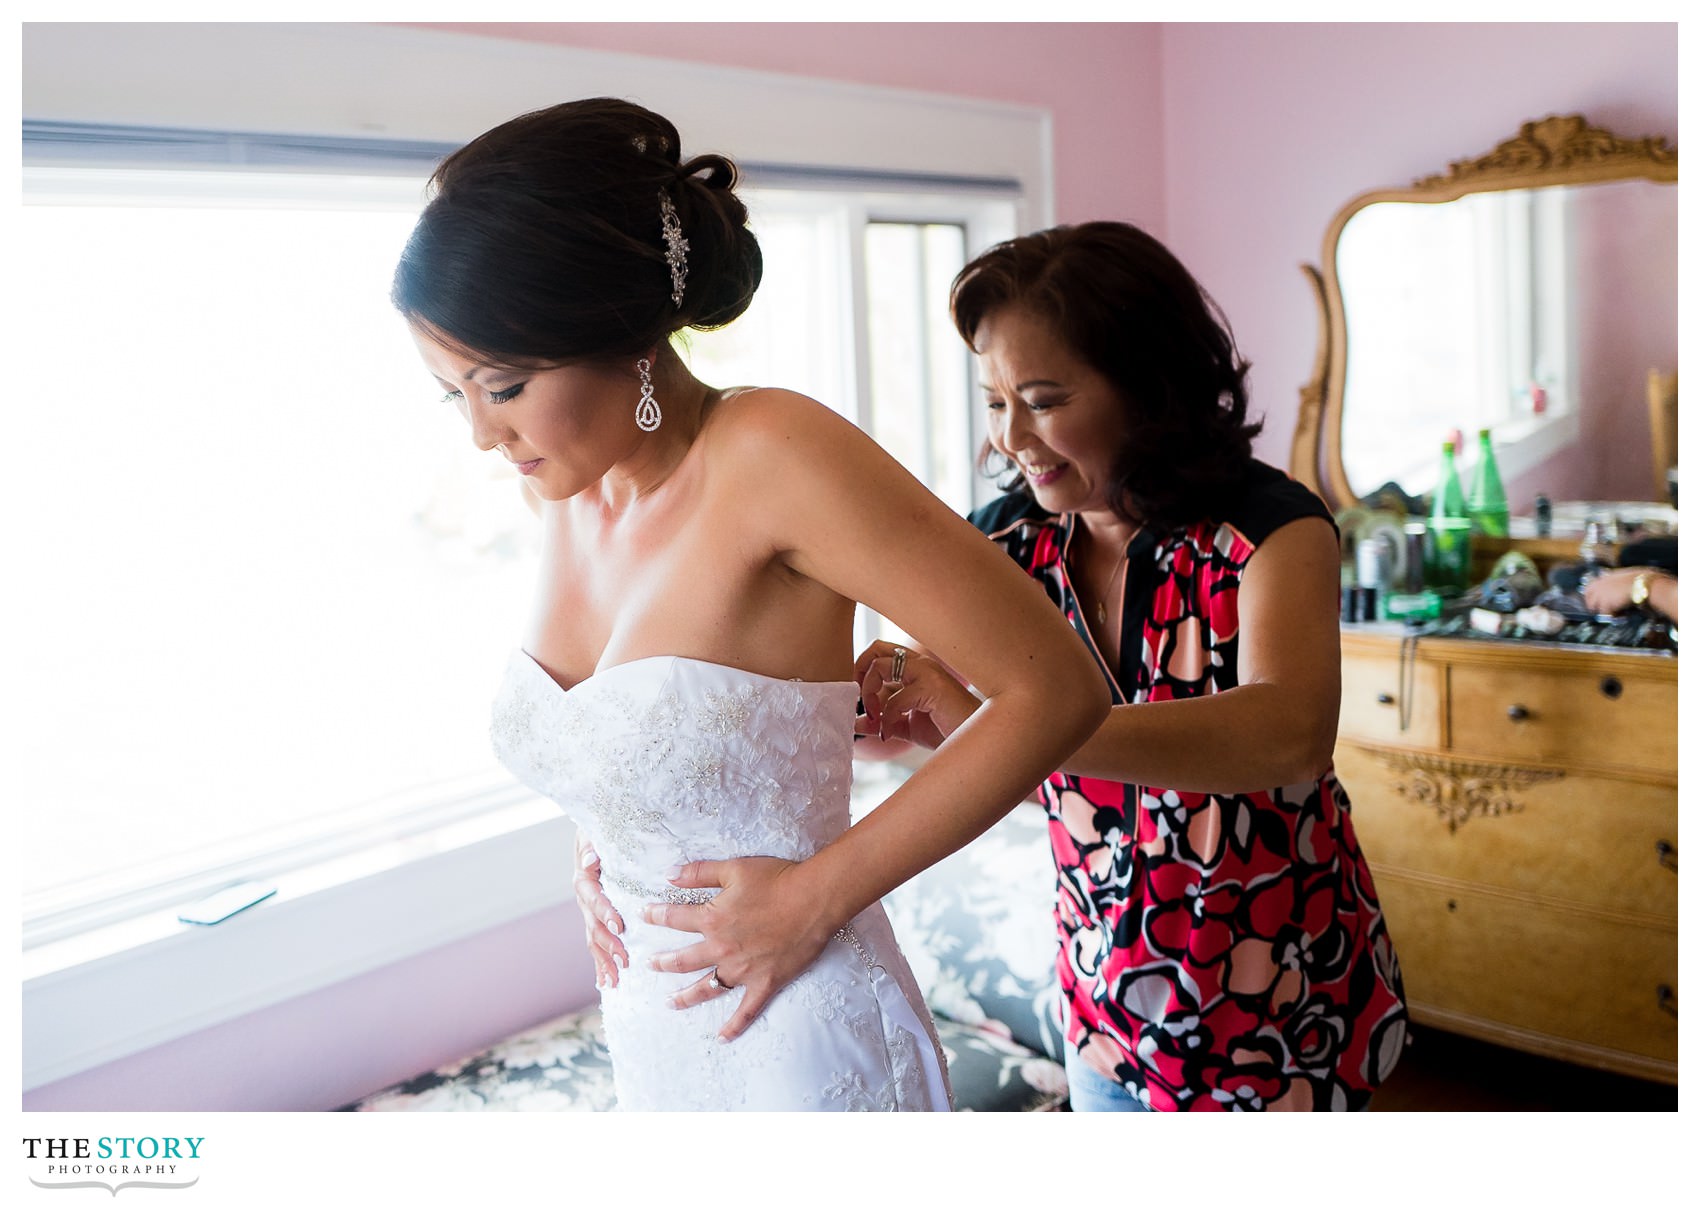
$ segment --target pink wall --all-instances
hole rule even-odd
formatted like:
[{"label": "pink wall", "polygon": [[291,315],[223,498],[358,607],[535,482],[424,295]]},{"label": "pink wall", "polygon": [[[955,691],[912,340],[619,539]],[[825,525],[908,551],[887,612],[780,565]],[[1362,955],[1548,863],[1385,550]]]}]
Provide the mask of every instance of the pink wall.
[{"label": "pink wall", "polygon": [[1003,23],[728,23],[438,23],[435,28],[1000,100],[1043,107],[1053,113],[1058,222],[1114,217],[1140,224],[1169,243],[1222,305],[1253,368],[1254,407],[1267,421],[1258,454],[1286,466],[1300,385],[1308,378],[1316,340],[1315,311],[1297,266],[1318,259],[1324,226],[1354,194],[1442,170],[1450,160],[1488,151],[1527,118],[1575,111],[1624,134],[1677,134],[1675,24]]},{"label": "pink wall", "polygon": [[1282,467],[1287,464],[1300,386],[1308,379],[1317,339],[1315,308],[1298,266],[1318,260],[1325,226],[1340,207],[1356,194],[1444,170],[1450,161],[1488,152],[1527,119],[1574,111],[1623,135],[1662,134],[1677,144],[1677,57],[1675,24],[1169,24],[1162,29],[1163,169],[1167,241],[1223,306],[1252,365],[1253,408],[1267,417],[1259,454]]},{"label": "pink wall", "polygon": [[1442,170],[1453,159],[1486,152],[1529,118],[1574,111],[1621,133],[1677,135],[1675,24],[1007,23],[723,23],[454,23],[423,26],[1021,103],[1050,109],[1054,121],[1057,221],[1118,218],[1142,225],[1169,243],[1222,305],[1253,368],[1254,409],[1266,416],[1259,456],[1286,467],[1301,384],[1308,378],[1317,335],[1314,305],[1297,266],[1318,260],[1324,227],[1337,209],[1355,194]]},{"label": "pink wall", "polygon": [[473,33],[979,98],[1042,107],[1053,113],[1057,222],[1110,218],[1137,223],[1161,237],[1164,211],[1160,114],[1160,26],[1154,24],[1048,23],[687,23],[420,23],[420,27]]}]

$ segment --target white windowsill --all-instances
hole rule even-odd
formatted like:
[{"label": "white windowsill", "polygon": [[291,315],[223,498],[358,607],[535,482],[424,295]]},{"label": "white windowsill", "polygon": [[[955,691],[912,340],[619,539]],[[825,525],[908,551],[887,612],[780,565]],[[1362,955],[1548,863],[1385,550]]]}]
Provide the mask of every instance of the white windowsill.
[{"label": "white windowsill", "polygon": [[[539,797],[280,876],[275,895],[211,927],[177,922],[175,909],[156,911],[26,949],[23,955],[23,1090],[28,1091],[546,910],[573,904],[574,826],[553,804]],[[889,763],[856,761],[851,816],[856,820],[884,799],[926,755],[918,750]]]},{"label": "white windowsill", "polygon": [[174,910],[160,911],[29,949],[23,955],[23,1090],[32,1089],[377,969],[572,900],[573,826],[552,804],[538,799],[439,829],[426,836],[370,849],[280,877],[276,895],[211,927],[178,923]]},{"label": "white windowsill", "polygon": [[1495,454],[1502,480],[1509,480],[1531,472],[1580,439],[1580,417],[1573,411],[1562,416],[1547,418],[1531,418],[1494,428]]}]

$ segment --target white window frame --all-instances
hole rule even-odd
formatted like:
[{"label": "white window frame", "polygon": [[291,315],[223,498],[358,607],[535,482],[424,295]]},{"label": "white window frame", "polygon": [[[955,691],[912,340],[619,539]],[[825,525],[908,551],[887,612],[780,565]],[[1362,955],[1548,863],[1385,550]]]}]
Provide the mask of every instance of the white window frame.
[{"label": "white window frame", "polygon": [[[1576,317],[1574,219],[1569,190],[1528,190],[1495,196],[1506,229],[1497,244],[1481,243],[1484,254],[1497,248],[1500,258],[1483,255],[1484,274],[1494,273],[1506,309],[1506,331],[1501,345],[1486,344],[1489,350],[1504,350],[1496,388],[1501,408],[1481,423],[1492,427],[1495,456],[1502,478],[1507,480],[1533,470],[1581,438],[1580,414],[1575,404],[1581,342]],[[1547,394],[1545,413],[1518,415],[1512,401],[1521,401],[1529,383],[1539,381]],[[1468,433],[1460,461],[1468,476],[1476,460],[1477,445]],[[1551,358],[1556,351],[1561,365],[1539,365],[1541,356]],[[1528,300],[1529,307],[1517,306],[1518,299]]]},{"label": "white window frame", "polygon": [[[751,189],[795,191],[786,204],[788,208],[808,209],[806,194],[820,193],[820,220],[832,228],[843,257],[844,273],[850,284],[850,317],[862,317],[866,311],[865,260],[859,255],[868,225],[885,223],[961,225],[970,257],[997,242],[1011,238],[1019,233],[1020,200],[1002,189],[978,183],[918,180],[908,189],[897,189],[888,181],[871,189],[851,178],[810,177],[802,173],[779,174],[759,167],[746,173],[745,180]],[[849,404],[845,414],[866,432],[873,432],[872,357],[865,324],[856,323],[846,342],[855,354],[835,399],[826,402],[836,408]],[[966,437],[975,453],[987,436],[985,410],[970,407]],[[998,496],[997,488],[982,477],[975,477],[971,505],[976,508]],[[970,374],[971,354],[964,345],[962,352],[965,374]],[[858,201],[844,201],[853,192]]]},{"label": "white window frame", "polygon": [[[641,57],[410,29],[358,24],[37,23],[24,25],[23,116],[26,120],[273,132],[458,144],[511,115],[573,96],[626,95],[675,118],[690,145],[735,151],[760,181],[762,166],[1015,182],[1015,230],[1052,223],[1051,123],[1048,113],[1026,107],[691,64],[665,63]],[[386,836],[348,854],[297,854],[272,899],[213,928],[185,927],[170,908],[132,906],[103,924],[63,922],[23,956],[23,1088],[32,1089],[570,901],[572,825],[549,804],[524,796],[488,806],[490,811],[403,837]],[[336,90],[302,89],[299,81],[330,76],[340,81]],[[983,246],[984,221],[970,220],[969,249]],[[857,354],[858,382],[866,383],[866,349]],[[441,81],[469,81],[478,88],[441,88]]]}]

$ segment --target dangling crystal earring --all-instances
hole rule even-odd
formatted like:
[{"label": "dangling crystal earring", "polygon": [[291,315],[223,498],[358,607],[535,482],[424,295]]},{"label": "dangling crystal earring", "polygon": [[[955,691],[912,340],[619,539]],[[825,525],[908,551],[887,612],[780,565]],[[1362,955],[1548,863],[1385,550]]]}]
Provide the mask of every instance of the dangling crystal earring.
[{"label": "dangling crystal earring", "polygon": [[637,427],[646,432],[653,432],[660,426],[662,419],[661,409],[654,397],[653,385],[650,375],[650,360],[641,358],[637,365],[640,376],[640,384],[641,392],[635,415]]}]

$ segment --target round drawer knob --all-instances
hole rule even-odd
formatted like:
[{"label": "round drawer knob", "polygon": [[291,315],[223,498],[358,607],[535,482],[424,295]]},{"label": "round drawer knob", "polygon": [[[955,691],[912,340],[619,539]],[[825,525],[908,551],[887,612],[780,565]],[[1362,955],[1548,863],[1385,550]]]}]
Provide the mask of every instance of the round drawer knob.
[{"label": "round drawer knob", "polygon": [[1676,848],[1667,840],[1659,839],[1656,844],[1655,848],[1659,864],[1668,868],[1673,872],[1677,871]]},{"label": "round drawer knob", "polygon": [[1382,692],[1377,695],[1376,700],[1377,703],[1384,706],[1391,705],[1395,702],[1394,698],[1390,693]]},{"label": "round drawer knob", "polygon": [[1602,694],[1609,699],[1617,699],[1623,694],[1623,685],[1620,679],[1615,676],[1608,675],[1600,680],[1599,689]]},{"label": "round drawer knob", "polygon": [[1512,722],[1520,722],[1528,720],[1532,714],[1526,706],[1519,704],[1512,704],[1507,709],[1506,715]]},{"label": "round drawer knob", "polygon": [[1677,1016],[1677,1008],[1674,990],[1670,986],[1661,984],[1656,989],[1657,1002],[1659,1009],[1666,1012],[1674,1018]]}]

